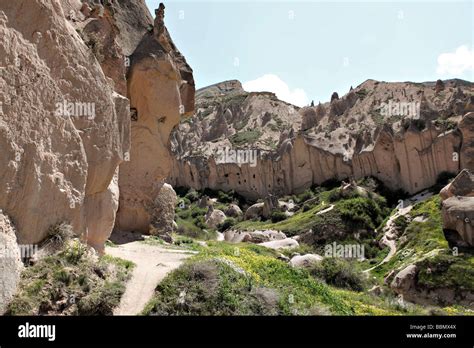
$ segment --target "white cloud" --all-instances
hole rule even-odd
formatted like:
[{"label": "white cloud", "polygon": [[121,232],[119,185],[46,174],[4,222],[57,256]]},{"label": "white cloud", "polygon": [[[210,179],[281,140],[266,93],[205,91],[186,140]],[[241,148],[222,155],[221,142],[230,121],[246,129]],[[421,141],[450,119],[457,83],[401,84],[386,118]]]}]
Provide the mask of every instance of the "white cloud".
[{"label": "white cloud", "polygon": [[243,87],[245,91],[252,92],[260,92],[264,91],[271,92],[275,93],[279,99],[300,107],[308,105],[308,98],[305,91],[303,89],[297,88],[290,90],[289,86],[282,80],[276,75],[272,74],[266,74],[256,79],[249,81],[243,83]]},{"label": "white cloud", "polygon": [[438,64],[437,69],[437,73],[441,75],[460,75],[465,71],[474,70],[474,50],[470,49],[465,45],[459,47],[453,52],[447,53],[443,53],[439,55],[437,60]]}]

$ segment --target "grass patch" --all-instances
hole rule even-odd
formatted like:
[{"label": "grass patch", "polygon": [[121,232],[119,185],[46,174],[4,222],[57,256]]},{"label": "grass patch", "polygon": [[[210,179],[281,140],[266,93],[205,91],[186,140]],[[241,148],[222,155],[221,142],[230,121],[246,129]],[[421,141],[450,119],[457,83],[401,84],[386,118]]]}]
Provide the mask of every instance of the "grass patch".
[{"label": "grass patch", "polygon": [[72,240],[64,246],[62,250],[41,259],[34,265],[26,268],[22,273],[18,292],[8,306],[6,315],[112,315],[114,309],[119,303],[121,297],[125,290],[125,284],[129,277],[134,264],[129,261],[123,260],[109,256],[105,256],[98,260],[90,256],[90,249],[77,240]]},{"label": "grass patch", "polygon": [[241,131],[233,135],[230,139],[231,143],[235,146],[240,146],[249,144],[253,144],[261,137],[262,133],[258,130],[249,130],[245,131]]},{"label": "grass patch", "polygon": [[277,258],[278,252],[254,244],[233,244],[212,241],[208,243],[209,247],[202,250],[199,255],[187,260],[185,264],[168,275],[157,288],[154,297],[147,305],[143,314],[148,315],[306,315],[328,314],[349,315],[386,315],[427,314],[419,307],[401,308],[394,302],[360,292],[337,289],[314,277],[306,270],[293,268]]}]

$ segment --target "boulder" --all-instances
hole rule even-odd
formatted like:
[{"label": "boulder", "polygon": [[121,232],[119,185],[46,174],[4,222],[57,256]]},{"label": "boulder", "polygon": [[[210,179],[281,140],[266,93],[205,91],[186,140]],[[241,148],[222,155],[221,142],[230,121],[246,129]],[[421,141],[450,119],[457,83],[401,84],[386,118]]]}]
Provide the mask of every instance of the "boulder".
[{"label": "boulder", "polygon": [[226,240],[236,243],[239,242],[260,243],[274,240],[278,240],[285,239],[286,235],[282,232],[273,230],[258,231],[260,230],[252,231],[235,231],[231,230],[226,233]]},{"label": "boulder", "polygon": [[269,218],[273,212],[280,209],[280,207],[278,199],[275,195],[270,194],[265,197],[262,209],[262,216],[265,218]]},{"label": "boulder", "polygon": [[217,226],[225,221],[226,217],[225,213],[218,209],[214,209],[213,206],[209,206],[209,209],[205,217],[205,223],[211,228],[217,228]]},{"label": "boulder", "polygon": [[396,293],[404,295],[409,292],[414,290],[416,283],[415,285],[417,270],[417,266],[412,264],[408,266],[396,274],[391,283],[390,286]]},{"label": "boulder", "polygon": [[458,127],[462,134],[463,141],[461,146],[460,155],[460,167],[463,169],[467,169],[473,172],[474,170],[474,112],[470,112],[465,114],[459,124]]},{"label": "boulder", "polygon": [[474,246],[474,197],[469,197],[457,196],[455,197],[450,197],[442,202],[442,207],[443,229],[457,231],[462,240],[472,247]]},{"label": "boulder", "polygon": [[453,181],[442,189],[440,193],[442,200],[442,207],[443,229],[450,231],[456,231],[460,238],[466,243],[471,246],[474,246],[474,175],[471,171],[464,169],[457,175]]},{"label": "boulder", "polygon": [[245,214],[245,218],[246,220],[255,219],[259,219],[262,215],[264,203],[257,203],[252,205],[246,210]]},{"label": "boulder", "polygon": [[440,192],[440,197],[444,200],[451,197],[456,196],[469,196],[474,197],[474,174],[470,171],[464,168],[453,180],[453,181],[443,188]]},{"label": "boulder", "polygon": [[198,203],[198,207],[201,208],[206,208],[211,205],[212,205],[212,202],[207,195],[203,195],[205,196],[202,196]]},{"label": "boulder", "polygon": [[156,211],[150,224],[150,234],[158,236],[167,242],[171,242],[171,234],[175,229],[175,208],[177,201],[177,196],[173,188],[168,184],[164,184],[159,193],[155,199],[154,204]]},{"label": "boulder", "polygon": [[294,248],[299,246],[299,243],[295,240],[291,238],[285,238],[287,239],[275,240],[257,244],[268,248],[277,250],[282,249],[289,249]]},{"label": "boulder", "polygon": [[323,259],[323,257],[319,255],[315,254],[306,254],[304,255],[297,255],[291,258],[290,262],[291,266],[298,268],[308,268],[317,263],[321,262]]},{"label": "boulder", "polygon": [[238,205],[234,204],[230,204],[228,208],[225,213],[227,216],[236,218],[242,215],[243,214],[242,211]]}]

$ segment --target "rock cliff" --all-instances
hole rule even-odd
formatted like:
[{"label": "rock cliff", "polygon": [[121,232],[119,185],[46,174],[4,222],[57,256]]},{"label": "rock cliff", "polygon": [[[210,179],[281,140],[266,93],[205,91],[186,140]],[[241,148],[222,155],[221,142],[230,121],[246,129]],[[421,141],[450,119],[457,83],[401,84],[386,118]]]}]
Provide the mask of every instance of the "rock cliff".
[{"label": "rock cliff", "polygon": [[100,251],[115,226],[132,230],[147,230],[155,212],[164,210],[162,199],[156,210],[153,203],[171,167],[168,150],[170,132],[182,116],[192,114],[194,106],[194,85],[192,71],[173,43],[164,24],[164,5],[160,4],[154,24],[144,1],[54,0],[24,0],[14,1],[0,0],[0,83],[2,91],[0,110],[0,207],[14,224],[19,244],[35,244],[46,238],[50,227],[60,222],[70,223],[76,233]]},{"label": "rock cliff", "polygon": [[3,97],[0,119],[0,183],[0,207],[9,215],[16,227],[16,233],[20,244],[37,243],[46,237],[49,227],[61,221],[70,221],[77,233],[93,241],[105,240],[112,230],[115,212],[117,208],[116,185],[112,180],[129,147],[129,113],[128,100],[114,91],[97,60],[68,19],[65,10],[72,5],[80,7],[80,3],[55,1],[12,1],[2,0],[0,16],[2,76],[0,80]]},{"label": "rock cliff", "polygon": [[[472,158],[471,150],[472,114],[468,112],[472,106],[473,84],[462,80],[446,80],[443,91],[436,87],[436,83],[388,83],[368,80],[343,96],[331,98],[331,102],[300,108],[278,100],[272,93],[246,93],[238,81],[228,81],[196,91],[196,117],[183,121],[171,137],[172,150],[175,156],[169,182],[175,186],[232,190],[252,199],[261,198],[270,193],[277,194],[297,193],[330,179],[360,178],[366,176],[377,177],[393,190],[401,189],[413,194],[435,184],[439,175],[444,172],[458,173],[462,168],[471,166]],[[241,152],[242,156],[232,156],[232,151]],[[255,161],[248,160],[255,153]]]}]

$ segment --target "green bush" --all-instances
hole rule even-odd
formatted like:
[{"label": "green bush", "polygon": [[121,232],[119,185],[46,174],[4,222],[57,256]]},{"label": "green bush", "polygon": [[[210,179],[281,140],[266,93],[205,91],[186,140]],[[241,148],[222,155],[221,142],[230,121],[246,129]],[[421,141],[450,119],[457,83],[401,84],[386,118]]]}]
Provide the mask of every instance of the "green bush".
[{"label": "green bush", "polygon": [[296,202],[298,203],[302,203],[313,198],[314,198],[314,194],[311,190],[307,190],[302,193],[296,196]]},{"label": "green bush", "polygon": [[157,296],[145,307],[144,314],[149,315],[192,315],[196,316],[209,315],[224,315],[228,316],[239,315],[273,315],[282,314],[278,305],[280,295],[276,290],[268,288],[253,287],[252,279],[239,272],[232,266],[218,260],[205,260],[183,265],[165,278],[157,287]]},{"label": "green bush", "polygon": [[230,138],[231,143],[236,146],[251,144],[255,143],[261,136],[261,132],[258,130],[248,130],[246,131],[242,131],[237,133]]},{"label": "green bush", "polygon": [[222,232],[228,229],[233,226],[237,223],[237,220],[235,218],[229,217],[231,218],[227,218],[222,222],[224,223],[219,224],[218,229],[221,233]]},{"label": "green bush", "polygon": [[285,220],[287,217],[285,213],[280,211],[273,211],[271,215],[271,221],[274,223]]},{"label": "green bush", "polygon": [[191,209],[191,217],[193,218],[197,218],[205,215],[207,211],[208,210],[204,208],[200,208],[196,206]]},{"label": "green bush", "polygon": [[374,230],[382,221],[383,212],[379,206],[373,199],[359,197],[338,202],[337,205],[343,219],[347,224],[357,228],[362,228]]},{"label": "green bush", "polygon": [[194,202],[200,199],[200,196],[198,192],[194,190],[190,190],[185,196],[190,202]]},{"label": "green bush", "polygon": [[106,255],[98,261],[87,252],[88,246],[80,245],[78,240],[71,240],[63,249],[40,259],[33,265],[25,268],[22,272],[18,290],[7,309],[7,315],[112,315],[113,309],[118,305],[125,288],[125,282],[129,277],[134,266],[130,261],[123,260]]},{"label": "green bush", "polygon": [[323,280],[328,284],[341,288],[349,289],[355,291],[362,291],[366,288],[367,284],[366,278],[362,272],[356,270],[351,263],[345,260],[334,258],[325,258],[321,262],[316,264],[310,269],[310,273],[316,278]]},{"label": "green bush", "polygon": [[408,219],[403,215],[399,215],[394,221],[394,223],[398,231],[402,232],[405,231],[405,230],[409,223]]}]

